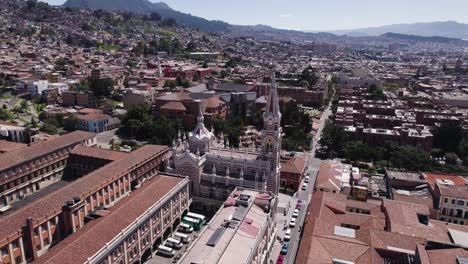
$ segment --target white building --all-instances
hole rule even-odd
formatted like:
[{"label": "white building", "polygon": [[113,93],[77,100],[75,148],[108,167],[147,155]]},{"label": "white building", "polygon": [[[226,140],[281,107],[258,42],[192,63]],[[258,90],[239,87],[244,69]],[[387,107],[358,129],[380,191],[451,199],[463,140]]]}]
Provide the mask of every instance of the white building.
[{"label": "white building", "polygon": [[67,84],[63,83],[51,83],[48,85],[48,89],[53,90],[53,89],[57,89],[58,93],[59,94],[61,95],[63,91],[68,91],[69,88]]},{"label": "white building", "polygon": [[264,128],[262,132],[261,149],[234,149],[229,147],[229,140],[225,142],[222,134],[219,139],[205,126],[200,101],[199,106],[198,124],[188,137],[179,135],[177,142],[173,141],[173,153],[169,163],[168,170],[177,174],[189,176],[191,183],[191,191],[194,196],[194,206],[200,205],[205,210],[211,208],[217,208],[229,195],[237,187],[241,187],[261,191],[267,191],[277,195],[279,190],[280,174],[281,127],[281,117],[276,82],[273,78],[264,118]]},{"label": "white building", "polygon": [[49,85],[48,81],[45,81],[41,80],[39,81],[35,81],[29,82],[28,86],[28,90],[29,94],[34,95],[41,95],[43,91],[44,91],[49,89]]}]

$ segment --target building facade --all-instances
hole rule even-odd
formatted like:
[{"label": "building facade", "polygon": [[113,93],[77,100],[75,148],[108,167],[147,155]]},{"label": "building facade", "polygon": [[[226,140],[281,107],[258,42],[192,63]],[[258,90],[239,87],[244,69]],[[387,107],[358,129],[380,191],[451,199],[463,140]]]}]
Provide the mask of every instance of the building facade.
[{"label": "building facade", "polygon": [[194,205],[201,205],[205,210],[213,205],[215,209],[225,200],[236,187],[250,188],[255,190],[271,192],[276,195],[278,194],[280,180],[281,116],[276,82],[273,78],[266,109],[263,116],[264,126],[261,136],[261,149],[246,149],[241,150],[230,148],[228,140],[224,141],[222,134],[218,139],[204,124],[204,118],[200,101],[199,105],[198,124],[188,136],[178,137],[178,141],[173,143],[173,152],[167,169],[177,174],[189,176],[191,183],[191,191],[194,197]]}]

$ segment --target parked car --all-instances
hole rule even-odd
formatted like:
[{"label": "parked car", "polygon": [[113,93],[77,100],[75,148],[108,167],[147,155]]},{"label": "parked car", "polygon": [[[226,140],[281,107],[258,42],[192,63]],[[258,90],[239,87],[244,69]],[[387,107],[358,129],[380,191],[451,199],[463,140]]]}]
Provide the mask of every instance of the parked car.
[{"label": "parked car", "polygon": [[305,183],[309,183],[310,179],[309,175],[308,177],[307,175],[304,180]]},{"label": "parked car", "polygon": [[293,218],[297,218],[299,214],[299,209],[295,209],[292,216]]},{"label": "parked car", "polygon": [[281,250],[280,254],[281,252],[281,255],[286,255],[288,251],[288,243],[284,243],[282,246]]},{"label": "parked car", "polygon": [[284,262],[284,256],[283,255],[279,255],[276,263],[279,264],[283,264]]},{"label": "parked car", "polygon": [[297,204],[296,205],[296,209],[299,209],[300,210],[302,206],[302,200],[298,200]]},{"label": "parked car", "polygon": [[291,229],[287,229],[284,236],[283,240],[285,241],[289,241],[291,238]]},{"label": "parked car", "polygon": [[296,224],[296,218],[292,218],[290,221],[289,226],[290,228],[294,228]]},{"label": "parked car", "polygon": [[306,190],[308,186],[307,182],[306,184],[305,182],[302,186],[302,190]]}]

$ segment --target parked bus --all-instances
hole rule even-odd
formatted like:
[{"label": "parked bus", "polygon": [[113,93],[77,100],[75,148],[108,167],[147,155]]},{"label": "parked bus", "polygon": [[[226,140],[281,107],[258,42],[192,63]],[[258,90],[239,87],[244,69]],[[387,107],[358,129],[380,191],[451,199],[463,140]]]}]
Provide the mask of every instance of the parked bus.
[{"label": "parked bus", "polygon": [[158,247],[157,254],[168,257],[173,257],[175,253],[175,251],[171,248],[161,245]]},{"label": "parked bus", "polygon": [[180,225],[179,223],[178,230],[184,233],[192,233],[194,229],[193,228],[192,226],[184,223],[181,223]]},{"label": "parked bus", "polygon": [[192,226],[195,231],[199,231],[202,227],[201,221],[197,219],[192,218],[187,216],[186,216],[184,217],[183,218],[183,223],[187,224],[191,226]]},{"label": "parked bus", "polygon": [[178,249],[177,250],[182,248],[182,244],[181,241],[180,241],[176,239],[171,237],[166,240],[165,245],[174,249]]},{"label": "parked bus", "polygon": [[186,216],[187,216],[191,218],[196,219],[200,221],[202,225],[205,224],[206,220],[206,217],[202,215],[190,212],[188,212]]},{"label": "parked bus", "polygon": [[191,239],[188,235],[177,232],[175,232],[174,235],[175,238],[179,239],[182,243],[186,244],[190,243]]}]

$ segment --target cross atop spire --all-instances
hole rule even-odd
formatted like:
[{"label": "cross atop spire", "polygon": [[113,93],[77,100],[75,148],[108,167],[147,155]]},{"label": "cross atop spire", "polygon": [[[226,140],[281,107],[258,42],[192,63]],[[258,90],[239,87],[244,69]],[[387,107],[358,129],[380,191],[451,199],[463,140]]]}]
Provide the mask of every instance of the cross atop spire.
[{"label": "cross atop spire", "polygon": [[269,93],[267,100],[267,105],[266,110],[264,114],[264,118],[280,119],[281,117],[277,87],[276,79],[275,77],[275,73],[273,73],[271,77],[271,81]]}]

